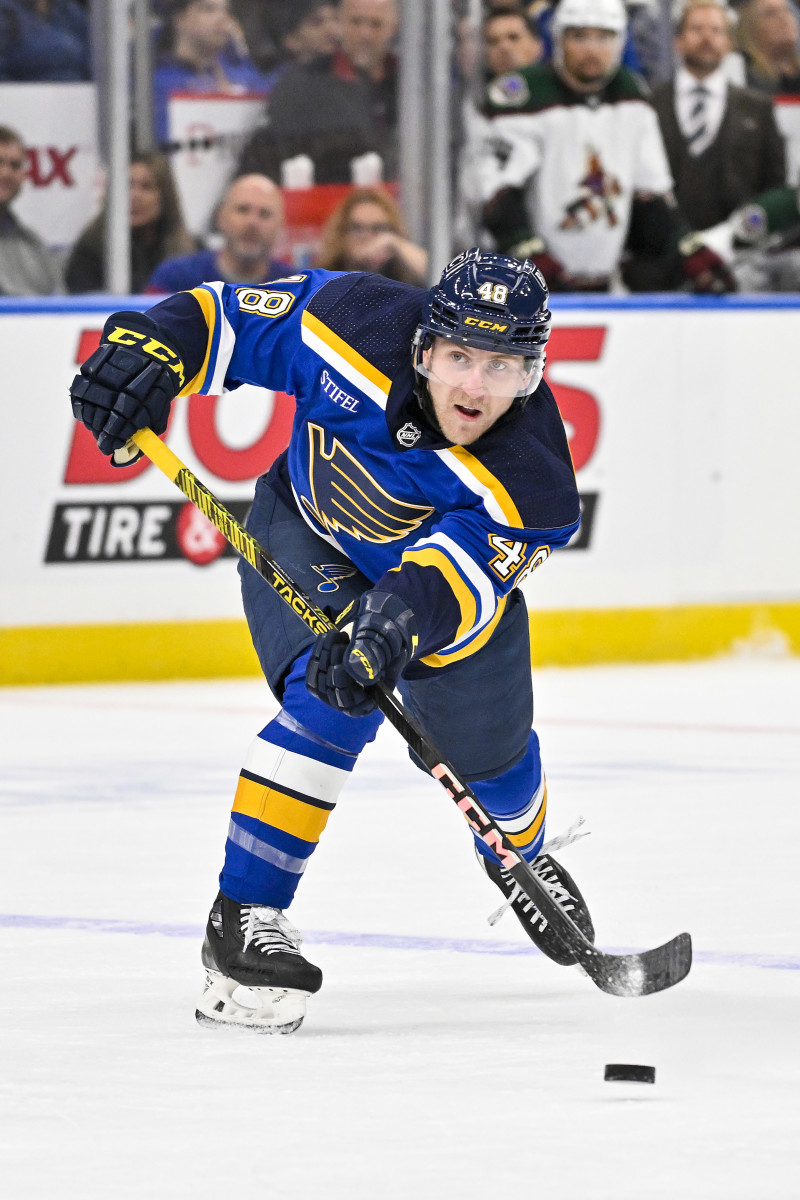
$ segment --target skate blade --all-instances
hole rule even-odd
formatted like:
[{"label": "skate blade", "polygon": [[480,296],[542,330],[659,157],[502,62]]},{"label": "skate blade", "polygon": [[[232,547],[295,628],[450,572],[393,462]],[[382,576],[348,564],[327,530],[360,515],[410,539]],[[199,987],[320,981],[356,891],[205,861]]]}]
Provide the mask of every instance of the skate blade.
[{"label": "skate blade", "polygon": [[301,1027],[306,1011],[307,992],[291,989],[247,987],[217,972],[207,971],[206,988],[198,1004],[195,1015],[199,1024],[208,1027],[245,1030],[262,1034],[289,1034]]}]

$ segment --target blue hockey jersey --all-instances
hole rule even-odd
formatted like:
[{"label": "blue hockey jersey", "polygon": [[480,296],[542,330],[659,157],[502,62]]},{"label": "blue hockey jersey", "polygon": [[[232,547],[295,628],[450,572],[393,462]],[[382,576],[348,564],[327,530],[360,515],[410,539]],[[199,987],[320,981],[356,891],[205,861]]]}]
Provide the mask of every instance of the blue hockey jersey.
[{"label": "blue hockey jersey", "polygon": [[371,274],[310,270],[254,288],[212,282],[165,300],[149,312],[183,353],[187,382],[181,394],[216,394],[245,382],[294,395],[297,405],[290,445],[270,470],[270,481],[320,537],[340,548],[377,587],[402,595],[416,614],[420,635],[419,657],[427,666],[440,667],[472,653],[486,643],[500,619],[510,591],[578,530],[579,500],[564,427],[549,387],[543,382],[521,410],[518,405],[468,448],[451,444],[428,422],[415,394],[411,344],[428,292]]}]

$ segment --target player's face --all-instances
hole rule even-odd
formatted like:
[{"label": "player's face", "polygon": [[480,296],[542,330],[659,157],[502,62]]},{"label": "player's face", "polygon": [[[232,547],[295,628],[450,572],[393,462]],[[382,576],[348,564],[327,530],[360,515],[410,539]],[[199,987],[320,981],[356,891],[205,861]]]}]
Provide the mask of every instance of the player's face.
[{"label": "player's face", "polygon": [[569,81],[584,91],[599,91],[613,72],[619,52],[619,35],[610,30],[594,28],[569,28],[564,31],[562,41],[563,69]]},{"label": "player's face", "polygon": [[146,163],[133,163],[130,167],[129,174],[130,196],[129,200],[130,210],[130,224],[132,228],[140,228],[154,222],[161,214],[161,194],[155,175]]},{"label": "player's face", "polygon": [[21,188],[27,163],[25,151],[20,144],[13,142],[0,143],[0,205],[8,205],[14,200]]},{"label": "player's face", "polygon": [[487,24],[484,37],[485,45],[486,64],[491,74],[497,76],[536,63],[540,59],[542,52],[542,44],[532,33],[525,20],[521,16],[504,14],[493,19]]},{"label": "player's face", "polygon": [[675,39],[676,49],[689,71],[700,77],[711,73],[717,69],[731,48],[726,16],[722,10],[714,4],[694,9],[686,16],[683,30]]},{"label": "player's face", "polygon": [[428,388],[440,430],[449,441],[458,445],[469,445],[489,430],[495,422],[509,410],[516,396],[523,388],[530,374],[522,357],[469,347],[436,337],[431,348],[423,352],[422,359],[427,372]]}]

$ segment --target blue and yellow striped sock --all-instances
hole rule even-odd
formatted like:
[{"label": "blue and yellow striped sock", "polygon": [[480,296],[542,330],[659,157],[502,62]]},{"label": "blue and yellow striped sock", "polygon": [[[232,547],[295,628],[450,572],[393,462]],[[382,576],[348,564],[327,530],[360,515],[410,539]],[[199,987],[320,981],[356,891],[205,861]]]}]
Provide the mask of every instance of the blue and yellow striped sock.
[{"label": "blue and yellow striped sock", "polygon": [[[500,776],[471,784],[475,793],[509,839],[527,861],[533,861],[539,852],[544,840],[547,800],[547,789],[539,752],[539,742],[535,731],[531,730],[528,748],[520,762]],[[476,837],[475,841],[480,853],[495,862],[500,860],[488,849],[480,838]]]}]

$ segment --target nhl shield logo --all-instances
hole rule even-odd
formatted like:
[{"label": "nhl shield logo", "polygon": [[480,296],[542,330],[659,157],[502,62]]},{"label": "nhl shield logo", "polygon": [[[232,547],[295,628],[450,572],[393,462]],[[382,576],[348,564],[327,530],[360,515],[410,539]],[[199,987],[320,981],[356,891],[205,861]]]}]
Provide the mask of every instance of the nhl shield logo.
[{"label": "nhl shield logo", "polygon": [[405,448],[410,448],[417,442],[421,435],[419,428],[409,421],[404,426],[397,431],[396,436],[398,442]]}]

